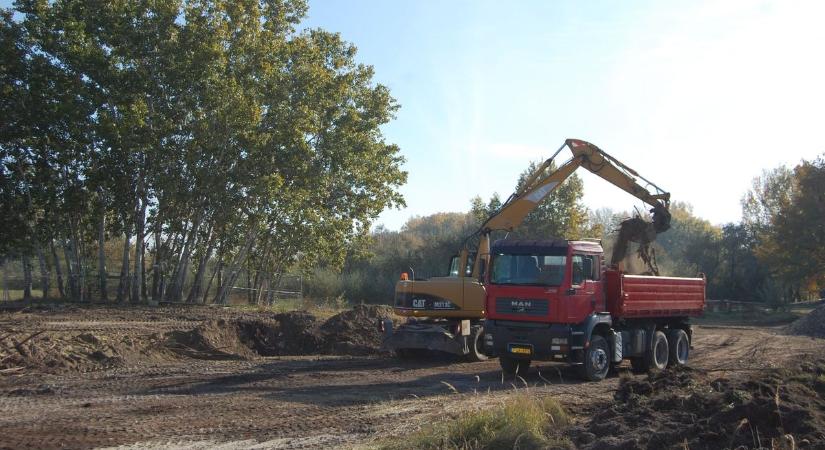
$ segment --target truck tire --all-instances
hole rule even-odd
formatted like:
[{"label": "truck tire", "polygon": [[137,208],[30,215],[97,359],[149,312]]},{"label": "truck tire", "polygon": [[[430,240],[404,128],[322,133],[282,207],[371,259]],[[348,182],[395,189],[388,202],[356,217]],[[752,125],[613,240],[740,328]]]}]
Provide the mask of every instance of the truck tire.
[{"label": "truck tire", "polygon": [[656,331],[654,335],[651,347],[646,356],[648,369],[663,370],[667,367],[669,354],[669,350],[668,341],[664,333],[660,331]]},{"label": "truck tire", "polygon": [[531,361],[528,359],[517,359],[506,356],[500,356],[499,359],[500,365],[502,370],[505,375],[515,375],[524,376],[527,374]]},{"label": "truck tire", "polygon": [[652,344],[645,352],[644,356],[631,358],[631,366],[634,372],[639,373],[645,373],[650,371],[651,369],[662,370],[667,367],[669,352],[668,340],[664,333],[660,331],[656,331],[653,337]]},{"label": "truck tire", "polygon": [[667,333],[669,352],[668,365],[672,367],[686,364],[688,360],[690,347],[689,339],[686,332],[681,329],[672,329]]},{"label": "truck tire", "polygon": [[468,336],[468,342],[469,352],[466,357],[467,361],[476,362],[488,360],[488,356],[484,354],[484,330],[482,326],[472,327],[470,336]]},{"label": "truck tire", "polygon": [[601,381],[606,377],[610,369],[611,363],[609,349],[607,340],[603,337],[599,335],[593,335],[590,341],[590,345],[584,353],[584,360],[579,369],[581,377],[587,381]]}]

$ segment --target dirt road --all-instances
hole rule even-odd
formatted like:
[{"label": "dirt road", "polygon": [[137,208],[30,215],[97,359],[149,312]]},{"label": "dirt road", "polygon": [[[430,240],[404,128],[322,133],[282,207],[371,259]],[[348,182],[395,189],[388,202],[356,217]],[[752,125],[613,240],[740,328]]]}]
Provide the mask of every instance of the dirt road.
[{"label": "dirt road", "polygon": [[[569,368],[544,363],[533,369],[524,381],[503,380],[497,362],[459,363],[447,360],[431,362],[401,362],[387,357],[293,356],[247,358],[148,358],[146,362],[90,371],[65,371],[54,373],[20,369],[4,370],[0,376],[0,448],[80,448],[124,446],[128,448],[184,447],[189,448],[308,448],[368,445],[385,436],[400,436],[430,422],[454,414],[466,408],[479,408],[498,402],[516,389],[554,396],[581,418],[611,401],[618,384],[618,376],[599,383],[580,383]],[[746,327],[699,327],[696,331],[692,366],[732,377],[755,370],[797,362],[823,355],[822,340],[778,335],[775,330]],[[2,316],[0,324],[20,335],[45,329],[53,333],[81,333],[97,329],[96,340],[107,334],[141,335],[191,326],[201,318],[172,314],[155,318],[86,314],[81,311],[58,317],[27,318]]]}]

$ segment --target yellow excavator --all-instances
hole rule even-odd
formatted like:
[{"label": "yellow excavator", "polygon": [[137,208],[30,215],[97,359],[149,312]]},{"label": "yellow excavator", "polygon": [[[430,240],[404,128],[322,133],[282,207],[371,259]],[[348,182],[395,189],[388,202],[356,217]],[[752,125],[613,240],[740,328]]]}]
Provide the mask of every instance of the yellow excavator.
[{"label": "yellow excavator", "polygon": [[[486,360],[483,350],[483,329],[485,297],[484,274],[490,259],[490,234],[496,230],[511,231],[521,224],[525,217],[579,167],[583,167],[651,206],[652,221],[649,228],[654,235],[667,230],[670,223],[669,194],[593,144],[578,139],[567,139],[563,145],[531,174],[524,185],[509,197],[499,210],[492,214],[475,233],[467,238],[459,254],[452,257],[448,276],[411,280],[406,272],[396,284],[394,307],[396,314],[409,318],[406,323],[393,330],[392,321],[383,321],[382,326],[384,333],[383,348],[403,358],[416,355],[422,351],[435,350],[464,356],[473,361]],[[572,151],[572,157],[554,170],[550,170],[554,159],[566,146]],[[467,244],[477,239],[477,249],[471,250]]]}]

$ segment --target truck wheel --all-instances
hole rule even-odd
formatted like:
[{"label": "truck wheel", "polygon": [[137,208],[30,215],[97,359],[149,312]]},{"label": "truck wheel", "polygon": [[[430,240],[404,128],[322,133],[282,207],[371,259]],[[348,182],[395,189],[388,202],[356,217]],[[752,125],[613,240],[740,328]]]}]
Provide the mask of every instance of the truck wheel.
[{"label": "truck wheel", "polygon": [[506,356],[500,356],[499,359],[500,365],[502,370],[505,375],[516,375],[523,376],[527,374],[531,361],[523,359],[516,359]]},{"label": "truck wheel", "polygon": [[631,358],[631,366],[634,372],[639,373],[645,373],[652,369],[662,370],[667,366],[669,349],[668,341],[664,334],[660,331],[656,331],[654,335],[652,344],[650,348],[646,350],[644,356]]},{"label": "truck wheel", "polygon": [[671,329],[668,333],[667,337],[669,349],[669,366],[684,365],[686,364],[689,356],[690,345],[687,333],[681,329]]},{"label": "truck wheel", "polygon": [[475,362],[484,361],[489,358],[484,353],[484,332],[483,327],[479,326],[473,328],[468,339],[469,354],[466,357],[468,361]]},{"label": "truck wheel", "polygon": [[608,350],[608,344],[604,337],[595,334],[591,339],[589,348],[584,353],[584,359],[583,363],[580,367],[580,374],[586,381],[600,381],[604,379],[610,369],[611,363]]},{"label": "truck wheel", "polygon": [[654,335],[652,345],[646,357],[648,363],[647,365],[649,369],[654,369],[661,370],[665,369],[668,363],[669,350],[668,341],[664,333],[660,331],[656,331]]}]

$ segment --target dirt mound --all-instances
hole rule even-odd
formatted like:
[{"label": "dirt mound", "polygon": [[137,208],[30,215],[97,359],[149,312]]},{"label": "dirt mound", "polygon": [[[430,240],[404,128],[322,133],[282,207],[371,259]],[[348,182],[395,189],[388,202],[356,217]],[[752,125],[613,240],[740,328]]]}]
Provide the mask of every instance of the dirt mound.
[{"label": "dirt mound", "polygon": [[274,349],[272,349],[270,355],[301,355],[316,354],[323,343],[319,328],[317,317],[310,313],[303,311],[293,311],[274,315],[273,318],[278,324],[277,332],[278,340]]},{"label": "dirt mound", "polygon": [[165,334],[163,344],[165,348],[181,355],[197,359],[240,359],[251,358],[256,354],[245,341],[241,339],[240,330],[251,324],[241,321],[229,321],[221,319],[207,322],[191,330],[185,331],[172,331]]},{"label": "dirt mound", "polygon": [[622,380],[621,384],[614,397],[618,401],[625,403],[637,403],[641,397],[649,397],[658,393],[674,392],[676,390],[684,388],[688,388],[694,385],[694,371],[688,367],[680,367],[680,368],[659,372],[650,373],[646,378],[640,379],[627,378]]},{"label": "dirt mound", "polygon": [[571,436],[583,449],[618,449],[675,448],[706,449],[729,448],[776,448],[792,439],[798,448],[825,448],[825,360],[793,370],[772,371],[760,374],[749,380],[735,381],[724,379],[707,380],[696,372],[688,370],[671,370],[651,375],[645,380],[623,379],[616,395],[617,403],[596,414],[586,426],[573,431]]},{"label": "dirt mound", "polygon": [[120,348],[124,345],[118,338],[101,336],[88,332],[71,336],[53,335],[40,331],[27,336],[9,333],[4,339],[0,348],[0,369],[5,373],[13,373],[19,370],[33,368],[46,372],[85,371],[123,366],[124,362]]},{"label": "dirt mound", "polygon": [[[377,326],[380,320],[393,317],[391,307],[361,305],[337,315],[322,323],[311,313],[300,311],[276,314],[234,314],[224,318],[203,320],[193,328],[180,327],[169,331],[148,332],[144,329],[120,328],[107,328],[78,331],[70,328],[65,331],[45,330],[26,334],[9,330],[0,330],[0,373],[31,369],[47,372],[59,372],[86,371],[175,360],[182,357],[197,359],[249,359],[261,356],[293,356],[318,354],[361,355],[377,354],[380,350],[381,336]],[[178,324],[193,323],[176,318]]]},{"label": "dirt mound", "polygon": [[320,328],[324,341],[321,351],[329,353],[359,355],[379,353],[382,339],[382,334],[378,326],[381,321],[396,318],[391,307],[376,305],[357,305],[351,310],[345,311],[334,316],[327,320]]},{"label": "dirt mound", "polygon": [[786,334],[825,338],[825,305],[816,308],[806,315],[789,324],[785,329]]},{"label": "dirt mound", "polygon": [[193,330],[182,332],[172,332],[166,346],[183,349],[182,353],[194,358],[201,354],[212,357],[234,357],[247,358],[257,356],[294,356],[318,354],[361,355],[377,354],[380,350],[382,335],[378,328],[379,321],[394,317],[391,307],[378,305],[359,305],[350,310],[344,311],[319,324],[317,316],[305,311],[297,311],[275,314],[258,320],[246,318],[227,320],[211,321]]}]

